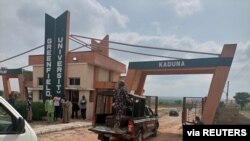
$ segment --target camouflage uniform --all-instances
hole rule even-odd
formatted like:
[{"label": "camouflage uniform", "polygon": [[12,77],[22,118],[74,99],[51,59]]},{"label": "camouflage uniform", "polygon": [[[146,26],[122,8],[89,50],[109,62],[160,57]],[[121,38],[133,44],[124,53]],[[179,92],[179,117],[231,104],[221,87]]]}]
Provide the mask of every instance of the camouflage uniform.
[{"label": "camouflage uniform", "polygon": [[124,111],[126,107],[126,102],[128,98],[127,90],[122,86],[119,86],[119,87],[116,92],[114,96],[114,111],[115,115],[114,113],[115,116],[114,127],[117,128],[120,126],[120,122],[123,114],[124,114]]}]

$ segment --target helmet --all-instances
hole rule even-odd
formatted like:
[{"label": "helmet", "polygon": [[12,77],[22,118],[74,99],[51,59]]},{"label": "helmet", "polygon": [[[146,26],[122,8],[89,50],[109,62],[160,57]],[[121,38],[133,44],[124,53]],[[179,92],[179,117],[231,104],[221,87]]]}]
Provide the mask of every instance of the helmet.
[{"label": "helmet", "polygon": [[124,80],[120,80],[119,82],[119,86],[123,87],[124,85],[125,87],[125,81]]}]

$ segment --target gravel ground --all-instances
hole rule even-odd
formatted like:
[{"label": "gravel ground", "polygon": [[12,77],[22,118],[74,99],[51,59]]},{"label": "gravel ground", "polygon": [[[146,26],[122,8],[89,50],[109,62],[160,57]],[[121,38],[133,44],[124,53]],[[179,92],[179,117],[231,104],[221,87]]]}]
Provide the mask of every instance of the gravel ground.
[{"label": "gravel ground", "polygon": [[[181,120],[181,116],[175,117],[169,117],[166,113],[165,115],[161,113],[159,114],[164,115],[159,118],[159,120],[160,124],[157,137],[151,137],[146,139],[145,141],[182,141],[182,131]],[[98,141],[97,136],[98,135],[94,133],[89,131],[88,132],[88,128],[79,128],[75,129],[67,130],[64,131],[51,133],[43,134],[38,136],[38,141],[59,141],[57,140],[64,141]],[[163,112],[168,113],[164,110],[161,110],[161,112]],[[117,139],[112,139],[112,141],[114,141]]]}]

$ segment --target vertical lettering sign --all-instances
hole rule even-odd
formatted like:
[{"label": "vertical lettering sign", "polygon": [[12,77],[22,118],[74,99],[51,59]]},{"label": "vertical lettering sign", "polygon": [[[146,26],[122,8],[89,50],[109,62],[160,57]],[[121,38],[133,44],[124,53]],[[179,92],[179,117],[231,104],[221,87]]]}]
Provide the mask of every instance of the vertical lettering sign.
[{"label": "vertical lettering sign", "polygon": [[54,51],[55,37],[54,32],[55,34],[55,19],[47,14],[45,16],[45,40],[44,57],[44,81],[43,90],[44,92],[43,97],[44,102],[46,98],[46,97],[52,95],[53,93],[53,87],[52,83],[53,75],[53,68],[52,70],[53,62],[53,57]]},{"label": "vertical lettering sign", "polygon": [[64,95],[64,74],[65,66],[66,52],[67,46],[66,48],[67,33],[67,22],[69,18],[69,12],[65,11],[67,12],[64,13],[56,19],[56,32],[55,51],[55,58],[56,64],[54,69],[55,71],[55,78],[56,76],[55,83],[55,94],[62,96]]},{"label": "vertical lettering sign", "polygon": [[67,11],[64,13],[56,19],[55,19],[50,16],[46,14],[45,33],[45,40],[44,71],[44,94],[43,99],[45,100],[47,96],[52,95],[50,96],[59,95],[61,98],[64,94],[64,75],[66,54],[68,36],[68,31],[67,27],[69,16],[69,12]]}]

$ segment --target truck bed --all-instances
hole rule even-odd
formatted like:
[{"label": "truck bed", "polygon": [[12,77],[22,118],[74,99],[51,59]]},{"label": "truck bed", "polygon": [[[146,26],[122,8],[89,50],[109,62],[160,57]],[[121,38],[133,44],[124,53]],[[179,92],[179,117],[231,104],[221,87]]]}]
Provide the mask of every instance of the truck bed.
[{"label": "truck bed", "polygon": [[[112,127],[110,128],[114,127],[115,117],[112,115],[108,115],[110,116],[106,116],[105,121],[105,125],[108,127]],[[129,118],[131,117],[127,116],[122,116],[120,122],[120,128],[122,128],[127,127]]]}]

